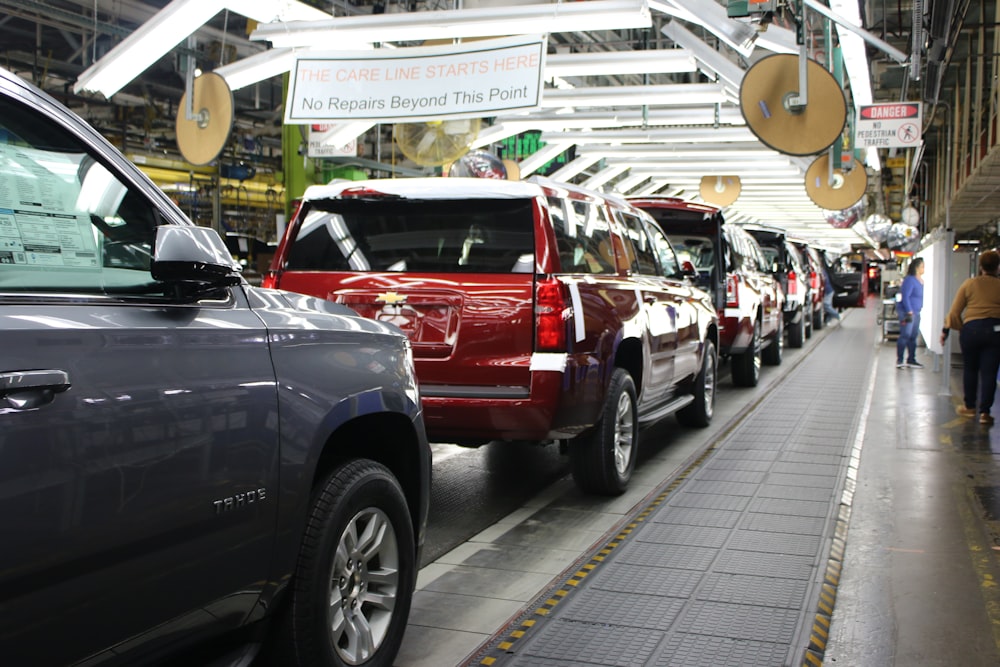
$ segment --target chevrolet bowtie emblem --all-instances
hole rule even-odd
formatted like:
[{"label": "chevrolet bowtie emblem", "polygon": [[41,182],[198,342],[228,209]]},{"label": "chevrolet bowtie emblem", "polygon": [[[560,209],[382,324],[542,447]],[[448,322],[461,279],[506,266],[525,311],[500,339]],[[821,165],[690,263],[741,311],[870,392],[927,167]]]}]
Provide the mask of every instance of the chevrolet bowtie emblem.
[{"label": "chevrolet bowtie emblem", "polygon": [[376,299],[376,303],[383,303],[389,305],[395,305],[404,304],[408,296],[399,294],[395,292],[386,292],[378,295]]}]

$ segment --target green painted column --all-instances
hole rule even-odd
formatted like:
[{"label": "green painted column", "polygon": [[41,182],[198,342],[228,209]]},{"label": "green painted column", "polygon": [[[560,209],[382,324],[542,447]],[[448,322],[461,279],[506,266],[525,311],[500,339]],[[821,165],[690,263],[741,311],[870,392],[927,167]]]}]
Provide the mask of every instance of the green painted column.
[{"label": "green painted column", "polygon": [[[298,125],[282,124],[282,157],[283,181],[285,197],[285,214],[286,220],[290,219],[293,207],[293,201],[301,197],[308,186],[320,182],[316,169],[315,160],[306,157],[306,147],[302,137],[302,133]],[[286,73],[283,84],[283,97],[286,104],[288,93],[288,77]]]}]

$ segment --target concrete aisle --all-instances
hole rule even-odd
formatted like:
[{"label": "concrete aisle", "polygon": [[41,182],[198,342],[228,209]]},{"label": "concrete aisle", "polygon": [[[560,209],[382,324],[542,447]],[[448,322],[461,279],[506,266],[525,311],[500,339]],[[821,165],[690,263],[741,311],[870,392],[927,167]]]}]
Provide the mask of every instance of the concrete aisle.
[{"label": "concrete aisle", "polygon": [[648,665],[661,667],[842,665],[851,667],[1000,665],[1000,466],[1000,426],[989,428],[956,416],[961,368],[954,366],[948,384],[924,353],[925,369],[895,370],[895,344],[881,339],[874,308],[851,311],[841,326],[821,332],[804,351],[791,351],[772,384],[726,404],[706,439],[690,434],[671,438],[642,465],[629,495],[616,499],[582,498],[565,479],[515,513],[423,570],[406,642],[396,663],[399,667]]},{"label": "concrete aisle", "polygon": [[[955,408],[962,404],[960,355],[954,355],[949,382],[943,382],[941,370],[934,371],[932,354],[919,356],[926,369],[895,369],[894,342],[876,343],[879,347],[876,391],[871,406],[840,585],[825,661],[829,665],[859,666],[983,667],[1000,665],[1000,522],[1000,426],[986,427],[956,414]],[[992,411],[1000,418],[1000,403]]]}]

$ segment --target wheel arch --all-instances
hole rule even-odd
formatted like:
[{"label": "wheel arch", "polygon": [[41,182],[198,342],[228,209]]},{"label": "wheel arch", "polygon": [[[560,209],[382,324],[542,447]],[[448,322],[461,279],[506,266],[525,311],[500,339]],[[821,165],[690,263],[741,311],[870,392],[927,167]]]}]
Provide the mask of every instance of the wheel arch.
[{"label": "wheel arch", "polygon": [[312,489],[333,470],[349,460],[362,458],[373,460],[386,466],[398,480],[406,497],[415,536],[419,536],[422,520],[420,502],[421,492],[421,480],[420,441],[413,422],[402,413],[371,413],[358,416],[342,424],[328,437],[314,469],[311,484]]},{"label": "wheel arch", "polygon": [[607,377],[609,382],[614,368],[624,368],[632,377],[637,396],[642,396],[644,356],[642,342],[636,338],[626,338],[621,342],[616,351],[613,367],[607,369]]}]

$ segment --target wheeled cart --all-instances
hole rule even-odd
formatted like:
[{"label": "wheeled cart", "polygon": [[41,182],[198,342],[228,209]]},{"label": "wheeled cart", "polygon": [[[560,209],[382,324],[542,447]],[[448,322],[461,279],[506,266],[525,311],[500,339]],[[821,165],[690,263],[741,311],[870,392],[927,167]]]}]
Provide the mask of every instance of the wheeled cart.
[{"label": "wheeled cart", "polygon": [[877,318],[882,330],[882,338],[886,339],[898,337],[900,330],[898,316],[896,310],[896,304],[895,299],[883,299],[881,306],[881,311]]},{"label": "wheeled cart", "polygon": [[900,327],[896,305],[896,297],[899,287],[898,285],[891,285],[883,282],[882,289],[882,293],[881,310],[876,318],[882,329],[882,340],[898,338]]}]

